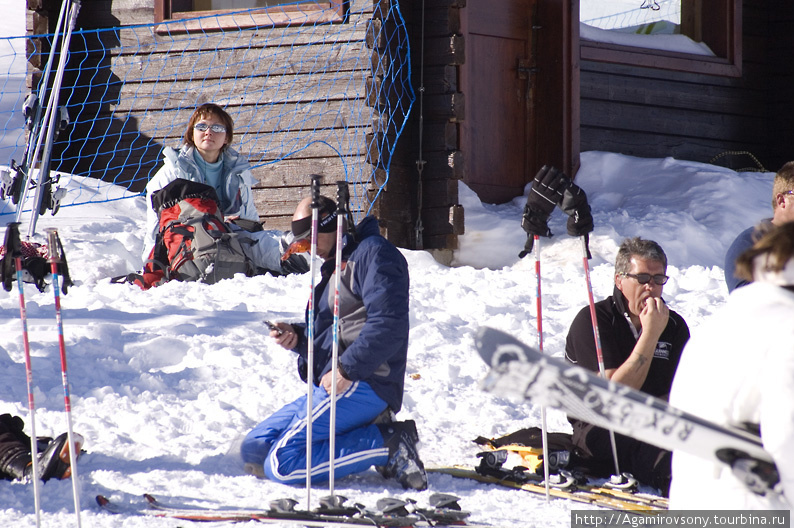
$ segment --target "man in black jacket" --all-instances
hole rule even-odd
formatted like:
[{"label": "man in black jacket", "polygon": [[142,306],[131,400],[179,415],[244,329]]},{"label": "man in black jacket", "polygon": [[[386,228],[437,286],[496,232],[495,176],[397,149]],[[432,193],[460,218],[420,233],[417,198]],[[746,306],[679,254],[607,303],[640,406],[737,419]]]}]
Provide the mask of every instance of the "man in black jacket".
[{"label": "man in black jacket", "polygon": [[[655,242],[638,238],[626,239],[621,245],[616,258],[613,295],[595,304],[596,316],[602,351],[604,372],[607,378],[662,399],[667,400],[674,375],[684,347],[690,335],[687,324],[681,316],[667,307],[661,296],[666,281],[667,258],[661,247]],[[618,464],[621,472],[630,472],[641,482],[654,486],[667,496],[670,482],[671,452],[616,434]],[[612,447],[608,431],[579,420],[571,419],[575,452],[594,473],[607,475],[614,471]],[[584,307],[575,318],[567,335],[565,358],[570,362],[596,372],[600,371],[591,316],[589,307]]]}]

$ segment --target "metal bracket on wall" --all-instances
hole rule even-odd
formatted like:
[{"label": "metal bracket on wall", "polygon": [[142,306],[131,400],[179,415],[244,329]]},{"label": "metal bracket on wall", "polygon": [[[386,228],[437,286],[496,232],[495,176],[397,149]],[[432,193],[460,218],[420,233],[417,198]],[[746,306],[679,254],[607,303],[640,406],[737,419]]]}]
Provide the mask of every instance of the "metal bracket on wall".
[{"label": "metal bracket on wall", "polygon": [[529,79],[530,76],[535,74],[538,72],[538,68],[531,66],[531,59],[518,59],[517,74],[519,79]]}]

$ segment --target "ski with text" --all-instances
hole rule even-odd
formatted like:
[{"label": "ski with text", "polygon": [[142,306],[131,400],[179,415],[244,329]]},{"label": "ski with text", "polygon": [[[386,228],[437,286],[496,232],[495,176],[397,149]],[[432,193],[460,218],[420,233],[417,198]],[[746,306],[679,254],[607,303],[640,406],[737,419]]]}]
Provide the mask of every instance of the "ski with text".
[{"label": "ski with text", "polygon": [[254,509],[242,508],[224,509],[190,506],[175,506],[163,503],[150,494],[145,494],[146,507],[122,506],[101,495],[96,496],[96,501],[103,510],[114,514],[174,518],[189,521],[205,522],[210,521],[234,521],[238,522],[255,521],[270,524],[294,524],[304,526],[331,527],[356,525],[386,527],[462,526],[477,527],[465,521],[470,513],[460,509],[457,497],[445,494],[435,494],[430,497],[430,507],[419,507],[414,501],[391,498],[380,499],[375,509],[370,509],[360,504],[345,505],[346,499],[338,495],[321,499],[319,508],[309,511],[295,509],[297,501],[290,499],[282,499],[271,502],[269,509]]},{"label": "ski with text", "polygon": [[484,391],[503,396],[517,396],[545,406],[558,409],[574,417],[627,436],[670,450],[679,450],[704,458],[727,464],[749,489],[758,494],[776,493],[779,486],[779,475],[771,456],[764,449],[759,436],[740,429],[721,426],[675,408],[663,401],[626,386],[606,380],[587,370],[542,354],[508,334],[491,328],[483,327],[478,333],[476,344],[480,356],[492,368],[481,384]]}]

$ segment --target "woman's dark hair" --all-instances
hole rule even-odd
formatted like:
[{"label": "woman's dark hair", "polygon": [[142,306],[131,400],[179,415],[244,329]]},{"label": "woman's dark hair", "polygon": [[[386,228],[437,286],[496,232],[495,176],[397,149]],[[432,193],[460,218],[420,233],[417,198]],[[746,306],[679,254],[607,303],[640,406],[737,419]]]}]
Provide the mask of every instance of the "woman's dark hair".
[{"label": "woman's dark hair", "polygon": [[196,147],[193,138],[193,128],[196,123],[202,119],[213,117],[220,121],[226,127],[226,143],[221,150],[224,150],[232,142],[233,136],[233,121],[229,114],[219,106],[213,103],[206,103],[196,108],[189,121],[184,136],[184,142],[192,147]]}]

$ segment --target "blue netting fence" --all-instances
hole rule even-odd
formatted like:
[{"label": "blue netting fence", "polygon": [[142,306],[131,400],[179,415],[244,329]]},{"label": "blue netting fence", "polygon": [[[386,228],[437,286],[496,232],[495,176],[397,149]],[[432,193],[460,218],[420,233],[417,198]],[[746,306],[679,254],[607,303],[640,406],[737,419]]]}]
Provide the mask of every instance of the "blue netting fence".
[{"label": "blue netting fence", "polygon": [[[388,179],[390,160],[415,98],[410,82],[410,52],[404,20],[395,2],[385,2],[386,7],[373,6],[372,0],[354,0],[323,11],[303,10],[300,2],[263,10],[252,10],[152,24],[73,32],[59,103],[68,110],[70,123],[54,144],[51,169],[67,178],[76,175],[115,184],[112,192],[86,192],[63,201],[72,205],[138,196],[160,166],[163,146],[179,147],[191,112],[199,104],[211,101],[224,107],[235,121],[233,147],[247,156],[264,187],[288,184],[289,172],[312,166],[313,160],[336,175],[351,183],[351,207],[358,212],[367,212]],[[22,159],[26,141],[21,108],[29,89],[25,88],[26,46],[33,50],[31,59],[44,65],[53,35],[31,35],[0,39],[0,97],[0,166]],[[16,208],[7,198],[0,206],[0,214],[14,213]],[[291,167],[288,172],[278,172],[285,164]]]}]

